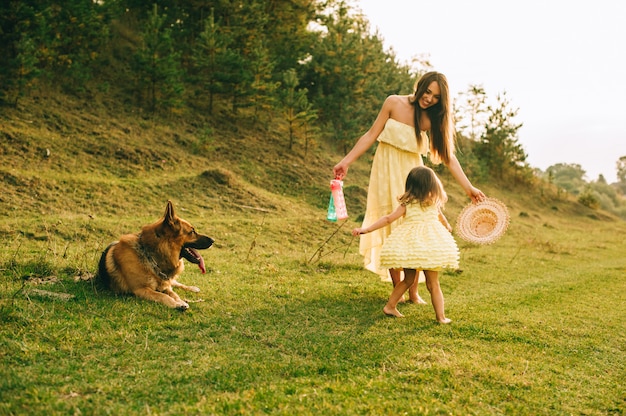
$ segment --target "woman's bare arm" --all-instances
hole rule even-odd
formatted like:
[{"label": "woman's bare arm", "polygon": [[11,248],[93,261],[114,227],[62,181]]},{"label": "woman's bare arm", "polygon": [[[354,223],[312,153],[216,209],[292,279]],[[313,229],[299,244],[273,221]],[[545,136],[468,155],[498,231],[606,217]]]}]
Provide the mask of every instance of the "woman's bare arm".
[{"label": "woman's bare arm", "polygon": [[451,156],[447,166],[452,175],[460,186],[461,186],[467,195],[471,198],[473,202],[477,202],[485,198],[485,194],[479,189],[473,186],[467,177],[462,168],[455,154],[451,155]]},{"label": "woman's bare arm", "polygon": [[346,176],[349,166],[361,156],[369,149],[370,149],[383,130],[386,123],[390,117],[394,102],[396,96],[389,96],[385,101],[374,122],[368,131],[360,137],[348,154],[332,169],[335,176],[341,179]]}]

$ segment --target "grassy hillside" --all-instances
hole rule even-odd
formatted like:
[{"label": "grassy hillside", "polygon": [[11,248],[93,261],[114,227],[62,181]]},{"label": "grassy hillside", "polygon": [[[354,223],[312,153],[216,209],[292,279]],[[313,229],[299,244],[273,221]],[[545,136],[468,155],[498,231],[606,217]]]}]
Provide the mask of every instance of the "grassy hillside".
[{"label": "grassy hillside", "polygon": [[[260,212],[277,214],[312,209],[320,216],[317,210],[326,208],[332,166],[342,155],[326,141],[318,140],[305,154],[301,142],[288,151],[286,132],[279,120],[254,122],[250,116],[236,117],[226,110],[218,110],[212,118],[197,112],[175,115],[159,121],[126,109],[118,103],[82,100],[62,95],[45,95],[22,101],[19,110],[5,108],[0,115],[0,179],[3,189],[0,199],[0,217],[22,222],[54,216],[83,216],[104,219],[113,216],[153,216],[168,199],[184,205],[185,209],[224,215]],[[587,209],[574,202],[557,198],[551,190],[519,190],[500,183],[475,183],[490,195],[505,199],[510,206],[521,211],[613,219],[599,212]],[[352,217],[358,217],[364,209],[370,159],[365,156],[352,167],[345,184]],[[441,173],[450,195],[449,212],[453,217],[467,200],[445,169]],[[37,234],[25,229],[21,232]]]},{"label": "grassy hillside", "polygon": [[[626,223],[556,195],[549,189],[526,190],[499,183],[476,183],[481,189],[507,203],[512,217],[508,233],[494,246],[476,246],[459,241],[462,270],[441,277],[450,326],[436,325],[431,306],[401,305],[407,319],[387,319],[381,311],[391,286],[362,269],[357,242],[348,232],[364,209],[369,161],[365,157],[351,169],[345,184],[350,218],[344,225],[325,221],[332,165],[342,156],[322,139],[305,155],[301,143],[287,151],[287,139],[279,122],[242,120],[218,110],[215,116],[181,114],[159,122],[111,102],[81,101],[60,95],[23,100],[20,110],[3,110],[0,123],[0,414],[436,414],[562,414],[617,415],[626,412],[624,329],[626,318]],[[217,240],[215,246],[204,253],[208,274],[188,266],[182,281],[203,288],[199,294],[186,294],[192,306],[185,314],[131,297],[121,297],[97,290],[91,281],[101,250],[112,240],[160,217],[169,198],[180,215]],[[445,171],[441,174],[451,198],[446,211],[452,222],[468,200]],[[429,300],[423,284],[419,292]]]},{"label": "grassy hillside", "polygon": [[[185,114],[160,122],[120,109],[113,103],[91,103],[64,96],[25,100],[19,111],[7,110],[2,116],[0,131],[0,179],[4,188],[0,200],[1,234],[9,240],[23,237],[40,241],[57,235],[72,242],[97,237],[102,240],[101,246],[121,232],[133,232],[139,225],[159,217],[168,198],[187,216],[205,220],[212,228],[231,217],[279,219],[307,215],[323,217],[329,194],[328,182],[338,154],[322,142],[305,153],[298,144],[289,152],[284,134],[277,123],[262,123],[236,117],[225,111],[211,118],[196,114]],[[347,188],[355,211],[362,210],[365,194],[363,187],[367,166],[353,168],[351,175],[358,185]],[[120,222],[120,228],[110,229],[110,222]],[[78,220],[84,225],[77,230],[73,228]],[[224,238],[217,237],[218,242],[227,244]]]}]

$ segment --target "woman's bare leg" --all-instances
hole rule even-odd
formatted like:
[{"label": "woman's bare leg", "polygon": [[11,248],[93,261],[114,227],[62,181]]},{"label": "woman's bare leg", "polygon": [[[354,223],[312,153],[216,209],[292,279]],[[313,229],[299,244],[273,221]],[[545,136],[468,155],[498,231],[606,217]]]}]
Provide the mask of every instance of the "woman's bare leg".
[{"label": "woman's bare leg", "polygon": [[440,272],[428,270],[424,270],[425,275],[427,288],[431,295],[431,299],[436,316],[436,318],[439,323],[446,324],[451,322],[451,320],[445,317],[444,299],[443,294],[441,290],[438,278]]}]

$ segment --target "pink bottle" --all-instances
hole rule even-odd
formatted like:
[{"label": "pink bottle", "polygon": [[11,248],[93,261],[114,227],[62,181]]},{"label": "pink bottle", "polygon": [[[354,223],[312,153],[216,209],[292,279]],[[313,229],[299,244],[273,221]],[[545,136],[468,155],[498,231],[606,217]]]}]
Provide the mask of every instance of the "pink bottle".
[{"label": "pink bottle", "polygon": [[342,220],[348,218],[347,210],[344,197],[343,190],[343,182],[338,179],[333,179],[330,183],[332,195],[335,207],[336,214],[338,220]]}]

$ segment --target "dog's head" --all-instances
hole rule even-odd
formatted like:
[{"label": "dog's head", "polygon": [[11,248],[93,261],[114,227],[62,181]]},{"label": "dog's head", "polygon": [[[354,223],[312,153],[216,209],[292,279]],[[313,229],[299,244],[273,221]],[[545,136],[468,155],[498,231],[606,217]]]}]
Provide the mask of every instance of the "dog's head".
[{"label": "dog's head", "polygon": [[187,221],[179,217],[175,213],[172,202],[168,200],[164,216],[159,222],[155,230],[156,237],[164,244],[169,245],[172,250],[179,253],[179,258],[185,258],[190,262],[198,265],[203,274],[206,272],[204,260],[198,251],[201,249],[207,249],[212,246],[214,240],[208,236],[197,233],[194,227]]}]

